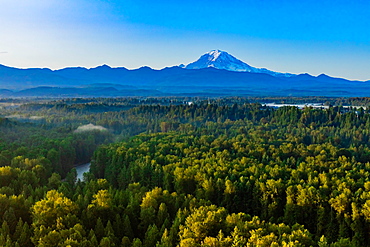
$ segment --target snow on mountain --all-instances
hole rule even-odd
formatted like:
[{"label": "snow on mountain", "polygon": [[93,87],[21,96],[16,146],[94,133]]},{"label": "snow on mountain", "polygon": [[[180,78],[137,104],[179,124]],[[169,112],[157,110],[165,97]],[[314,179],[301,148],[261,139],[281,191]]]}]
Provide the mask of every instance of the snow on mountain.
[{"label": "snow on mountain", "polygon": [[187,69],[199,69],[212,67],[218,69],[222,69],[231,71],[244,72],[262,73],[269,74],[274,76],[283,77],[289,77],[294,76],[293,74],[276,72],[263,68],[257,68],[253,67],[242,61],[238,59],[226,52],[218,50],[213,50],[203,55],[196,61],[189,64],[184,67]]}]

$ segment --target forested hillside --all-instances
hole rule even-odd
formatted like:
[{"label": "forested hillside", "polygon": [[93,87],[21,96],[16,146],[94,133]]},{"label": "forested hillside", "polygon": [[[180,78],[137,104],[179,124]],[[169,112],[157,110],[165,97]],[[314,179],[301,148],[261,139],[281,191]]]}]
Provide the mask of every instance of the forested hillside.
[{"label": "forested hillside", "polygon": [[[1,108],[0,129],[0,246],[125,246],[129,247],[176,246],[370,246],[370,113],[364,108],[345,108],[338,106],[322,109],[287,107],[275,109],[237,98],[211,100],[166,98],[154,99],[135,99],[79,99],[17,103],[17,107],[5,107]],[[85,174],[83,181],[76,181],[75,165],[85,163],[91,159],[91,172]],[[368,105],[368,99],[323,99],[329,103],[351,102],[355,105]],[[105,128],[79,131],[88,124]]]}]

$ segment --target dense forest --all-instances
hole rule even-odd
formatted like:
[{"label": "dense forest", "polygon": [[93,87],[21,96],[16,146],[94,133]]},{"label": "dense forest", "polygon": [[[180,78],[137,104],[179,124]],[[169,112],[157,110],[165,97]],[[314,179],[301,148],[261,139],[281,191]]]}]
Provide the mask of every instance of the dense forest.
[{"label": "dense forest", "polygon": [[[0,104],[0,246],[120,246],[124,247],[217,246],[370,246],[370,113],[367,108],[370,103],[369,98],[226,98],[212,99],[190,98],[114,98],[39,100],[3,99]],[[264,106],[261,102],[296,103],[315,102],[328,106],[322,109],[309,107],[301,109],[294,106],[275,108]],[[82,180],[77,180],[76,165],[91,162],[91,167]],[[349,104],[355,107],[342,107]]]}]

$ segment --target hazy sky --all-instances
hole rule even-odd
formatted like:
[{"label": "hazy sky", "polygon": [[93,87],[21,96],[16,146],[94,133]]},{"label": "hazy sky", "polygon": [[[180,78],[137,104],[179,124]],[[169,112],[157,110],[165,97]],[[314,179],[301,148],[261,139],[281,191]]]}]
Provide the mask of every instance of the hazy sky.
[{"label": "hazy sky", "polygon": [[302,1],[292,0],[256,0],[252,1],[224,0],[189,0],[185,1],[167,0],[119,0],[0,0],[0,64],[15,67],[46,67],[54,69],[73,66],[95,67],[102,64],[107,64],[113,67],[137,68],[145,65],[155,68],[191,63],[201,55],[213,49],[218,49],[226,51],[254,67],[263,67],[280,72],[301,73],[307,72],[313,75],[324,73],[333,76],[353,79],[370,80],[370,1],[366,0],[345,1],[339,0]]}]

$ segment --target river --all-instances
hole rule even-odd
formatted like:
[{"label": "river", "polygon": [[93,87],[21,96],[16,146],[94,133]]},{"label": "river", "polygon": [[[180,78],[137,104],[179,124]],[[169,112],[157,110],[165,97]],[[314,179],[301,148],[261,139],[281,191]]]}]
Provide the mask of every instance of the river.
[{"label": "river", "polygon": [[75,168],[77,172],[77,181],[79,178],[82,182],[83,178],[83,174],[86,172],[89,172],[90,167],[91,163],[87,163],[85,164],[79,165],[75,167]]}]

